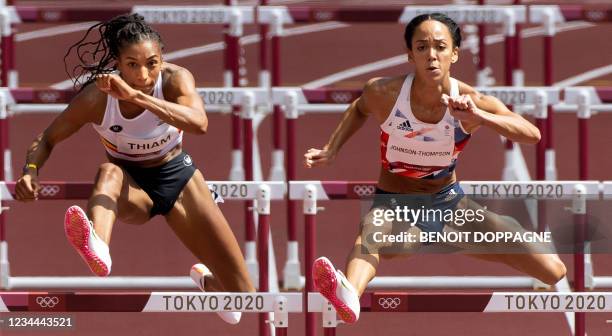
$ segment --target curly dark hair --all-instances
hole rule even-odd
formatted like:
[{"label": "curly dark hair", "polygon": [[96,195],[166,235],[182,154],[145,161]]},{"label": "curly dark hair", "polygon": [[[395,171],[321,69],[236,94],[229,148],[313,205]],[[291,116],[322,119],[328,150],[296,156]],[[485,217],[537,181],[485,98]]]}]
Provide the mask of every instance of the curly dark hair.
[{"label": "curly dark hair", "polygon": [[[144,17],[138,14],[125,14],[116,17],[106,22],[99,23],[94,25],[88,29],[83,38],[71,46],[64,57],[64,62],[65,70],[69,77],[73,82],[75,89],[81,90],[86,86],[94,81],[96,76],[100,74],[112,72],[116,69],[116,61],[122,48],[127,45],[147,40],[156,41],[163,50],[163,42],[158,32],[145,22]],[[69,71],[67,60],[74,49],[79,63]],[[99,39],[91,41],[90,33],[97,29],[99,35]]]}]

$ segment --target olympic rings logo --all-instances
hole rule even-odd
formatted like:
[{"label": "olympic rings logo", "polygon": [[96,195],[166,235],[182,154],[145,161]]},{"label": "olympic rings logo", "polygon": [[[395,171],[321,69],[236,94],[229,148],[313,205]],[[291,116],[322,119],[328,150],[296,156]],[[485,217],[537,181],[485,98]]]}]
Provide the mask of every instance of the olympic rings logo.
[{"label": "olympic rings logo", "polygon": [[39,191],[40,195],[43,196],[48,197],[52,197],[58,194],[60,190],[60,186],[56,185],[43,185]]},{"label": "olympic rings logo", "polygon": [[359,196],[361,197],[373,195],[374,194],[376,190],[375,186],[371,185],[357,185],[353,186],[353,192]]},{"label": "olympic rings logo", "polygon": [[39,92],[38,97],[39,100],[44,103],[53,103],[57,102],[60,98],[60,94],[59,92],[51,91],[41,91],[43,92]]},{"label": "olympic rings logo", "polygon": [[349,92],[343,91],[339,91],[341,92],[332,92],[330,96],[331,100],[335,103],[347,103],[351,101],[353,97],[351,93]]},{"label": "olympic rings logo", "polygon": [[378,301],[379,306],[380,306],[384,309],[395,309],[400,305],[401,301],[401,299],[397,297],[393,298],[394,297],[388,297],[386,298],[379,298]]},{"label": "olympic rings logo", "polygon": [[328,21],[332,19],[333,17],[333,12],[327,11],[319,11],[314,13],[314,17],[315,21]]},{"label": "olympic rings logo", "polygon": [[37,297],[36,299],[36,303],[42,308],[52,308],[56,306],[59,302],[59,298],[57,297]]},{"label": "olympic rings logo", "polygon": [[41,15],[44,21],[51,22],[59,21],[60,20],[62,15],[61,11],[55,10],[47,10],[49,11],[44,11]]},{"label": "olympic rings logo", "polygon": [[605,19],[606,15],[607,14],[603,11],[601,10],[589,10],[585,12],[585,16],[591,21],[602,21]]}]

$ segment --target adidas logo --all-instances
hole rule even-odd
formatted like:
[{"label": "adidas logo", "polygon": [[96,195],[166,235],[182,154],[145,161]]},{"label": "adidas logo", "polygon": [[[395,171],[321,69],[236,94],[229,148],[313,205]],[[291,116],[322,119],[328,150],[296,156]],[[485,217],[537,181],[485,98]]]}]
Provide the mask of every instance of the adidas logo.
[{"label": "adidas logo", "polygon": [[405,121],[396,127],[398,128],[397,129],[405,131],[413,131],[413,130],[408,120]]},{"label": "adidas logo", "polygon": [[458,194],[454,191],[456,190],[451,189],[448,193],[444,200],[445,202],[449,202],[453,200]]}]

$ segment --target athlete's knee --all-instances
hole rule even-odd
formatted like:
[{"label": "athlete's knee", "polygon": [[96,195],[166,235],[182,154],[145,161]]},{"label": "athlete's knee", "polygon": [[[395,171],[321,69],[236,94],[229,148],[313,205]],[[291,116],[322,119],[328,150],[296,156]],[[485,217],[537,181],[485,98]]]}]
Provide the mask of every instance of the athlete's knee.
[{"label": "athlete's knee", "polygon": [[544,266],[544,271],[541,281],[551,286],[555,284],[566,276],[567,270],[565,265],[557,256],[553,255],[547,260]]},{"label": "athlete's knee", "polygon": [[116,182],[121,182],[123,179],[123,172],[121,168],[117,165],[112,163],[107,162],[100,165],[98,172],[98,176],[97,180],[99,183]]},{"label": "athlete's knee", "polygon": [[504,215],[494,215],[489,217],[488,224],[484,229],[488,231],[499,232],[519,232],[525,230],[520,223],[514,218],[510,216]]}]

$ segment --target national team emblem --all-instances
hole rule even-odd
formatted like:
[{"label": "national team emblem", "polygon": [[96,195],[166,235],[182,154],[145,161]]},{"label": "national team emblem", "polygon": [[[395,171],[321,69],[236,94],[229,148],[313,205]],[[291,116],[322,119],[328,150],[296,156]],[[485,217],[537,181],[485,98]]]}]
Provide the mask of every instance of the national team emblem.
[{"label": "national team emblem", "polygon": [[117,133],[122,131],[123,130],[122,126],[118,125],[114,125],[109,128],[109,129],[114,132]]},{"label": "national team emblem", "polygon": [[395,116],[403,119],[408,119],[398,108],[395,112]]},{"label": "national team emblem", "polygon": [[189,155],[185,155],[184,159],[183,160],[185,166],[191,166],[193,163],[191,157]]}]

